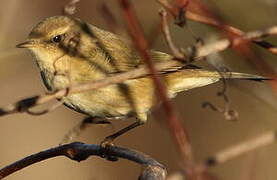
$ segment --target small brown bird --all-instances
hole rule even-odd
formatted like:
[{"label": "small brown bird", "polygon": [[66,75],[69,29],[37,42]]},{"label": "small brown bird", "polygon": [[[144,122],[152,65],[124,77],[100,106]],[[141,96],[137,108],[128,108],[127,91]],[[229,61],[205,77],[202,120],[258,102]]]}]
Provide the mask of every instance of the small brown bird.
[{"label": "small brown bird", "polygon": [[[132,47],[118,36],[112,33],[105,31],[78,19],[65,16],[54,16],[46,19],[37,24],[32,30],[26,42],[17,45],[18,48],[28,48],[32,53],[40,70],[43,81],[47,88],[52,91],[78,84],[89,82],[111,76],[117,73],[129,71],[143,65],[142,59]],[[69,95],[62,99],[65,105],[77,111],[93,117],[108,119],[112,119],[132,117],[136,117],[136,122],[112,135],[107,137],[105,141],[111,141],[118,136],[133,128],[145,123],[147,119],[147,115],[151,109],[157,102],[155,94],[155,89],[151,77],[144,77],[125,81],[119,84],[113,85],[98,89]],[[184,91],[203,86],[219,81],[222,77],[219,73],[180,63],[179,67],[162,72],[160,72],[167,91],[168,96],[172,98],[179,92]],[[266,78],[260,76],[241,73],[230,72],[226,73],[222,72],[225,78],[238,79],[262,80]],[[161,62],[172,61],[172,56],[158,51],[150,51],[151,58],[156,63]]]}]

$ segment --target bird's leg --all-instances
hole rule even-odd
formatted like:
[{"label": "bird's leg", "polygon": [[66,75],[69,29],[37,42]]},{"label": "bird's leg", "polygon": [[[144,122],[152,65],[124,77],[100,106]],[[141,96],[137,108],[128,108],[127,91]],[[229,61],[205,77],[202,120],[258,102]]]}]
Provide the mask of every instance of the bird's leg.
[{"label": "bird's leg", "polygon": [[104,147],[111,145],[112,145],[112,142],[118,137],[131,130],[145,123],[141,121],[137,121],[128,126],[122,129],[111,135],[106,137],[101,143],[101,146]]},{"label": "bird's leg", "polygon": [[108,120],[100,118],[86,117],[79,123],[66,133],[66,135],[65,135],[59,145],[64,144],[71,142],[79,136],[81,132],[85,130],[90,124],[111,124]]},{"label": "bird's leg", "polygon": [[117,161],[118,159],[117,157],[111,156],[106,156],[105,153],[106,155],[105,151],[108,151],[110,146],[113,146],[112,142],[118,137],[127,132],[145,123],[141,121],[137,121],[128,126],[122,129],[111,135],[106,137],[101,143],[101,147],[103,148],[103,158],[107,158],[105,159],[112,161]]}]

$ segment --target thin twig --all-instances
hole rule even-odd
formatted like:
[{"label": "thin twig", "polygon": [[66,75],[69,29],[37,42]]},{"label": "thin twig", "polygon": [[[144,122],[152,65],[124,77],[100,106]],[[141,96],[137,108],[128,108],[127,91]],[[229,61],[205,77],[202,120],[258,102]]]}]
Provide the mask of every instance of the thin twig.
[{"label": "thin twig", "polygon": [[[211,25],[220,28],[226,32],[229,33],[239,36],[245,35],[244,34],[244,32],[239,29],[232,26],[220,23],[218,21],[214,20],[211,18],[202,16],[198,14],[188,11],[186,15],[187,18],[191,20],[209,25]],[[253,40],[253,42],[263,48],[264,48],[273,54],[277,55],[277,47],[266,41],[262,40]]]},{"label": "thin twig", "polygon": [[39,111],[32,111],[32,110],[28,108],[26,111],[26,113],[30,114],[31,115],[38,116],[43,115],[50,112],[55,110],[63,104],[63,101],[60,101],[58,102],[46,109]]},{"label": "thin twig", "polygon": [[[212,67],[218,72],[221,77],[223,86],[222,89],[217,92],[217,96],[219,96],[223,98],[224,102],[224,108],[217,107],[213,104],[211,102],[207,101],[201,104],[203,108],[208,107],[217,112],[222,113],[225,119],[228,120],[234,121],[238,119],[238,112],[235,110],[230,108],[231,104],[229,98],[227,94],[227,85],[226,78],[222,72],[228,73],[229,71],[228,69],[224,67],[218,68],[214,66]],[[231,72],[230,75],[231,77]]]},{"label": "thin twig", "polygon": [[274,143],[276,140],[276,132],[274,131],[272,132],[268,132],[255,138],[245,142],[239,144],[228,148],[217,153],[212,157],[208,158],[207,162],[206,160],[206,165],[211,166],[221,164],[234,158],[238,156],[257,149],[268,145]]},{"label": "thin twig", "polygon": [[[214,16],[214,15],[211,11],[205,12],[202,8],[207,6],[200,3],[200,1],[191,2],[201,6],[200,11],[196,13],[188,8],[184,14],[180,9],[179,9],[172,5],[166,0],[157,0],[161,5],[171,13],[175,20],[179,20],[180,13],[186,16],[186,18],[194,21],[212,26],[218,29],[230,39],[236,39],[245,35],[245,33],[239,29],[232,26],[226,24]],[[258,39],[248,39],[251,41],[245,41],[244,43],[240,43],[240,46],[232,46],[232,48],[251,61],[251,65],[254,65],[259,72],[266,76],[276,79],[276,71],[267,63],[255,52],[249,47],[249,42],[252,42],[267,50],[273,54],[277,55],[277,47],[274,45],[264,40]],[[269,83],[276,94],[277,94],[277,80],[274,80]],[[182,18],[185,19],[185,17]]]},{"label": "thin twig", "polygon": [[[186,18],[197,22],[213,26],[220,28],[226,32],[239,36],[243,36],[244,34],[244,32],[239,29],[229,25],[224,24],[216,20],[209,17],[205,16],[192,12],[188,9],[186,12]],[[259,40],[253,39],[253,42],[258,45],[266,49],[270,52],[276,55],[277,55],[277,47],[273,45],[268,42],[263,40]],[[178,10],[173,6],[166,0],[155,0],[159,3],[175,18],[178,16]]]},{"label": "thin twig", "polygon": [[100,12],[102,17],[103,17],[105,21],[107,26],[108,26],[108,30],[114,33],[120,34],[120,33],[122,30],[117,21],[115,17],[109,8],[106,2],[107,1],[102,1],[99,6],[99,12]]},{"label": "thin twig", "polygon": [[87,159],[88,157],[93,156],[105,157],[106,158],[113,157],[113,160],[118,160],[114,158],[121,158],[129,160],[143,165],[144,169],[140,176],[142,180],[148,180],[152,177],[156,177],[152,180],[164,180],[167,173],[165,167],[154,159],[140,152],[121,147],[113,146],[109,146],[104,148],[99,145],[91,144],[86,144],[78,142],[68,144],[59,146],[49,149],[40,152],[29,156],[24,158],[9,165],[1,169],[0,170],[0,179],[4,178],[13,173],[31,165],[54,157],[60,156],[64,156],[69,158],[72,160],[80,162]]},{"label": "thin twig", "polygon": [[272,35],[276,35],[277,33],[277,26],[273,26],[262,30],[258,30],[247,33],[246,33],[242,36],[240,36],[231,40],[229,39],[225,39],[217,41],[213,43],[208,44],[198,49],[198,51],[196,55],[196,58],[206,56],[212,53],[222,51],[232,46],[237,46],[241,44],[241,43],[245,43],[257,39],[265,37]]},{"label": "thin twig", "polygon": [[180,151],[182,157],[184,161],[187,165],[193,163],[193,159],[191,147],[188,135],[178,117],[176,112],[167,95],[165,88],[160,79],[157,72],[158,72],[153,63],[149,54],[148,53],[149,49],[148,48],[148,44],[143,33],[139,23],[135,15],[131,5],[128,0],[119,0],[119,2],[125,16],[124,16],[127,22],[129,32],[135,46],[142,57],[144,61],[152,76],[154,82],[157,89],[157,92],[163,103],[163,106],[166,112],[167,116],[168,124]]},{"label": "thin twig", "polygon": [[185,59],[185,57],[184,53],[181,52],[179,48],[175,45],[171,37],[167,20],[167,12],[164,10],[160,10],[160,13],[159,13],[161,17],[162,27],[162,31],[167,43],[167,44],[171,51],[173,56],[176,58],[181,59]]}]

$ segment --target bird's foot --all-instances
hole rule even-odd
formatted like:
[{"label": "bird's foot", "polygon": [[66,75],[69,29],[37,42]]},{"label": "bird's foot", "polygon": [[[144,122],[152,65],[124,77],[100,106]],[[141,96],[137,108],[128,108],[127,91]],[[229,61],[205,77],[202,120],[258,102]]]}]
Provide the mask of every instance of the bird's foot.
[{"label": "bird's foot", "polygon": [[113,142],[114,138],[112,138],[109,136],[105,138],[100,144],[100,145],[102,148],[106,148],[112,146],[114,146]]},{"label": "bird's foot", "polygon": [[105,138],[100,144],[101,147],[103,151],[102,156],[102,158],[104,158],[110,161],[117,161],[118,159],[118,158],[114,156],[108,155],[109,153],[110,146],[111,147],[115,145],[112,143],[114,139],[113,137],[109,136]]}]

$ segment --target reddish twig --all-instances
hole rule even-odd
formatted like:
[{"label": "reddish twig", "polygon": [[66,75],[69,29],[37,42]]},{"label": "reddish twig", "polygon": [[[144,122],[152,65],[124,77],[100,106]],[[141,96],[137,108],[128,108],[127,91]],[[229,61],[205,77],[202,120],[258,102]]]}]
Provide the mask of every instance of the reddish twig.
[{"label": "reddish twig", "polygon": [[165,109],[167,116],[168,124],[173,135],[175,139],[182,156],[186,163],[192,163],[193,160],[191,147],[188,135],[184,129],[182,124],[178,118],[177,114],[172,105],[168,97],[167,96],[165,88],[160,79],[152,61],[148,53],[148,44],[142,31],[139,23],[135,15],[131,5],[128,0],[119,0],[120,5],[123,11],[128,27],[129,33],[133,41],[135,46],[142,57],[150,72],[157,89],[157,93],[163,102],[163,106]]},{"label": "reddish twig", "polygon": [[178,8],[183,8],[183,9],[187,7],[189,5],[190,1],[191,0],[175,0],[175,3]]},{"label": "reddish twig", "polygon": [[111,31],[111,32],[119,34],[122,30],[114,16],[111,11],[107,5],[108,4],[104,1],[100,3],[99,11],[103,17],[106,21],[105,21],[107,26],[108,26],[109,31]]},{"label": "reddish twig", "polygon": [[[196,0],[197,1],[192,1],[189,5],[191,6],[187,8],[185,15],[188,19],[215,27],[224,33],[230,40],[235,39],[242,37],[245,33],[239,29],[224,23],[216,16],[200,1]],[[252,42],[264,48],[273,54],[277,55],[277,46],[273,45],[266,41],[258,39],[253,39],[253,40],[242,43],[238,46],[232,46],[235,50],[245,57],[247,57],[263,75],[268,76],[274,79],[276,78],[276,73],[273,68],[269,65],[260,57],[259,58],[257,53],[253,52],[249,46],[249,42],[253,41]],[[160,4],[170,12],[175,19],[179,17],[179,9],[174,7],[166,0],[157,0]],[[271,86],[273,90],[277,93],[277,80],[271,82]]]},{"label": "reddish twig", "polygon": [[[225,31],[225,33],[229,33],[233,35],[240,36],[241,36],[245,33],[239,29],[229,25],[225,24],[217,19],[215,15],[211,14],[211,11],[207,11],[201,14],[200,12],[196,13],[197,12],[192,11],[188,8],[185,15],[186,15],[186,18],[197,22],[213,26],[220,29],[221,30]],[[157,0],[158,4],[159,2],[175,19],[178,15],[178,9],[177,9],[169,3],[168,2],[167,0]],[[276,55],[277,55],[277,47],[273,45],[266,41],[262,40],[253,40],[253,42],[262,47],[266,49],[270,52]],[[195,4],[193,0],[190,4]],[[200,2],[198,1],[197,1],[198,3]]]}]

